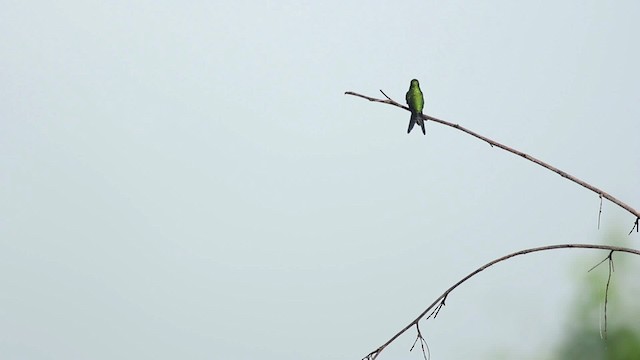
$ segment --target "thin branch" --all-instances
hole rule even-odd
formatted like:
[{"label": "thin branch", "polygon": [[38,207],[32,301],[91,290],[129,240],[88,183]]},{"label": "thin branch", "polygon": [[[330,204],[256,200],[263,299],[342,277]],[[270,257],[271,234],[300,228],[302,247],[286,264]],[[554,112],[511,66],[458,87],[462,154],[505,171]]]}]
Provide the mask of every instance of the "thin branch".
[{"label": "thin branch", "polygon": [[430,310],[436,306],[443,307],[444,301],[451,292],[463,283],[484,270],[498,263],[512,258],[518,256],[536,252],[570,248],[597,249],[604,250],[608,250],[612,253],[616,251],[620,252],[624,252],[640,256],[640,250],[622,247],[605,245],[577,244],[561,244],[532,248],[519,251],[506,255],[491,261],[475,270],[463,278],[448,289],[441,295],[417,317],[401,330],[392,337],[386,342],[363,358],[363,360],[375,360],[384,349],[409,329],[418,323]]},{"label": "thin branch", "polygon": [[[640,212],[617,198],[598,188],[532,156],[520,151],[507,146],[456,124],[451,123],[447,121],[430,116],[422,114],[422,119],[433,121],[459,130],[488,143],[493,147],[494,146],[522,157],[556,173],[563,177],[580,185],[592,191],[619,206],[632,214],[636,217],[635,224],[630,233],[635,229],[639,231]],[[363,98],[373,102],[385,103],[399,107],[409,111],[408,107],[393,100],[380,90],[387,99],[377,99],[349,91],[345,92],[345,94]]]}]

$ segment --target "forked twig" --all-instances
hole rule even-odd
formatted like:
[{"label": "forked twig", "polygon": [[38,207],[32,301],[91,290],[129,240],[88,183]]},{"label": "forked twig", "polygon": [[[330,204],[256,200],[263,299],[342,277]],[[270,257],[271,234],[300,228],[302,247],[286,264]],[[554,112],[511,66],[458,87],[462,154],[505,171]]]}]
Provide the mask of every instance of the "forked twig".
[{"label": "forked twig", "polygon": [[640,221],[640,217],[637,217],[635,221],[634,225],[629,233],[629,236],[633,231],[635,229],[637,233],[638,232],[640,231],[640,227],[639,223]]},{"label": "forked twig", "polygon": [[419,323],[415,323],[416,327],[417,333],[416,339],[413,344],[409,351],[411,352],[414,348],[418,341],[420,341],[422,351],[424,359],[425,360],[429,360],[430,358],[430,350],[427,343],[422,334],[419,327]]},{"label": "forked twig", "polygon": [[448,294],[442,298],[438,304],[426,318],[427,319],[431,318],[433,317],[435,319],[439,313],[442,308],[446,305],[445,302]]}]

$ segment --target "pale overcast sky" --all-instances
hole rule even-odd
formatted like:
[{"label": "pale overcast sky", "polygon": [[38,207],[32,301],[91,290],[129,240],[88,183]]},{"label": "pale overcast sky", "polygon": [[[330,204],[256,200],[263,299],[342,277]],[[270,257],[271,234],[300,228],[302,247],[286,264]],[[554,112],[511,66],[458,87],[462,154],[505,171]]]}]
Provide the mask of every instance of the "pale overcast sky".
[{"label": "pale overcast sky", "polygon": [[[427,136],[406,133],[409,112],[342,94],[349,90],[380,97],[379,89],[401,102],[412,78],[420,79],[426,100],[425,113],[454,122],[538,157],[615,195],[637,208],[640,204],[640,67],[638,1],[446,1],[59,1],[3,1],[0,21],[0,354],[11,359],[360,359],[403,327],[453,283],[487,261],[515,250],[555,243],[604,243],[612,233],[625,238],[634,217],[605,201],[601,229],[597,230],[598,196],[540,167],[444,126],[427,122]],[[434,359],[496,358],[538,359],[565,327],[565,312],[590,261],[607,254],[590,251],[560,251],[520,258],[486,271],[452,294],[438,319],[421,324]],[[421,355],[407,352],[415,336],[411,330],[379,359],[419,359]],[[637,248],[639,234],[627,237]]]}]

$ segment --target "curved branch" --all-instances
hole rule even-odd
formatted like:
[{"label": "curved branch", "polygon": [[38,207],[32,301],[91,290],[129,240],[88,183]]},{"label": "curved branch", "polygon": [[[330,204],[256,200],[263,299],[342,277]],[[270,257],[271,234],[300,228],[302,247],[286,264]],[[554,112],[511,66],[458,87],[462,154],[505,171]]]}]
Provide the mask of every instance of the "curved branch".
[{"label": "curved branch", "polygon": [[[556,173],[563,177],[580,185],[592,191],[619,206],[634,215],[636,219],[634,223],[634,226],[629,234],[635,229],[640,232],[639,222],[640,216],[640,212],[617,198],[598,188],[563,171],[534,157],[493,140],[461,126],[447,121],[423,114],[422,119],[433,121],[459,130],[488,143],[493,147],[494,146],[522,157]],[[345,92],[345,94],[363,98],[373,102],[385,103],[409,110],[409,108],[395,101],[390,98],[380,90],[387,99],[377,99],[349,91]]]},{"label": "curved branch", "polygon": [[578,248],[591,249],[610,250],[612,255],[615,251],[624,252],[636,255],[640,255],[640,250],[622,247],[605,245],[575,244],[561,244],[532,248],[519,251],[503,256],[484,265],[475,270],[463,278],[448,289],[430,305],[416,318],[382,345],[367,355],[362,359],[375,360],[383,350],[405,332],[419,322],[432,309],[443,302],[446,297],[456,288],[469,279],[484,270],[498,263],[509,259],[518,256],[536,252],[569,248]]}]

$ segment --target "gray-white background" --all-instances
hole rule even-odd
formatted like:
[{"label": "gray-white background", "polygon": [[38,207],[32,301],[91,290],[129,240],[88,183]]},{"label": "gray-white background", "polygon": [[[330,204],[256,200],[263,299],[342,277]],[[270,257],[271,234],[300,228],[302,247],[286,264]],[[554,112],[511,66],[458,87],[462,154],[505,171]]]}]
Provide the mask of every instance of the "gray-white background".
[{"label": "gray-white background", "polygon": [[[563,242],[608,243],[611,233],[625,238],[634,218],[605,201],[601,229],[597,230],[598,196],[555,174],[449,128],[427,122],[428,135],[406,134],[409,112],[343,95],[347,89],[378,97],[380,89],[401,102],[412,78],[420,79],[426,99],[425,113],[463,125],[540,158],[639,207],[640,145],[639,1],[564,1],[514,2],[433,1],[1,1],[0,22],[0,350],[4,359],[359,359],[389,338],[460,277],[493,258],[523,248]],[[521,258],[488,270],[451,295],[440,317],[422,325],[435,359],[515,357],[538,359],[563,331],[568,306],[589,263],[607,253],[560,251]],[[421,358],[409,351],[413,330],[381,357],[386,359]],[[637,247],[637,233],[628,240]]]}]

